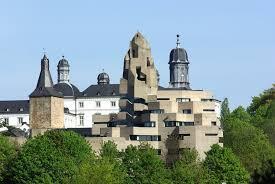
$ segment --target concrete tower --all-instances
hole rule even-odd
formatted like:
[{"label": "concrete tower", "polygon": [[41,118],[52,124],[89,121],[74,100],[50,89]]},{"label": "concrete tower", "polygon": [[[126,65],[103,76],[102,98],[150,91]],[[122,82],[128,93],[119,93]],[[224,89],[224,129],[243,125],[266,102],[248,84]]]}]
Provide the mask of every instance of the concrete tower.
[{"label": "concrete tower", "polygon": [[125,98],[120,100],[120,106],[121,110],[120,114],[127,112],[128,115],[132,115],[131,120],[128,120],[128,122],[136,123],[140,123],[140,113],[143,111],[148,109],[147,104],[148,101],[156,101],[157,97],[156,98],[158,86],[157,81],[157,72],[153,60],[151,53],[151,49],[148,42],[141,33],[137,32],[133,38],[130,43],[130,47],[126,54],[124,61],[123,76],[120,82],[120,94],[125,96]]},{"label": "concrete tower", "polygon": [[69,83],[69,70],[70,72],[69,68],[70,66],[68,62],[64,57],[65,56],[61,56],[63,57],[59,62],[57,67],[58,69],[58,83],[67,83],[65,82]]},{"label": "concrete tower", "polygon": [[189,78],[188,74],[189,66],[188,56],[186,50],[182,48],[179,47],[180,44],[179,39],[179,35],[177,35],[177,44],[176,48],[172,49],[170,53],[169,63],[170,75],[170,80],[169,87],[172,88],[177,88],[190,89],[189,82]]},{"label": "concrete tower", "polygon": [[45,54],[41,60],[41,69],[39,78],[35,89],[30,95],[30,126],[32,130],[32,136],[42,133],[49,129],[64,128],[64,103],[62,94],[56,91],[53,87],[53,83],[49,69],[49,61]]}]

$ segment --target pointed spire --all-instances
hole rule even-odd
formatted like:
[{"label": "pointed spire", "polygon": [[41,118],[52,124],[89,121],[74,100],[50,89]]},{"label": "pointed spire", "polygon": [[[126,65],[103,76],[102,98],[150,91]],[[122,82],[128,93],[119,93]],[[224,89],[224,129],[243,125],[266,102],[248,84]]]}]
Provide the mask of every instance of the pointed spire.
[{"label": "pointed spire", "polygon": [[53,89],[53,83],[49,68],[49,60],[44,52],[43,58],[41,60],[41,69],[39,77],[36,88],[30,96],[31,97],[35,97],[52,96],[61,97],[63,96]]}]

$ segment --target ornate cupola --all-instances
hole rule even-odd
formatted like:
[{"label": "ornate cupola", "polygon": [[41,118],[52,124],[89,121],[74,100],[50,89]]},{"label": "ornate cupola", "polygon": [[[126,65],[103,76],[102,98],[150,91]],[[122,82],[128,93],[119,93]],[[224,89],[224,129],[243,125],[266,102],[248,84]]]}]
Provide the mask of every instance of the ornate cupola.
[{"label": "ornate cupola", "polygon": [[65,82],[69,83],[69,73],[70,69],[69,71],[70,66],[68,61],[63,57],[65,56],[62,56],[62,58],[59,62],[57,67],[58,69],[58,83],[67,83]]},{"label": "ornate cupola", "polygon": [[188,56],[186,51],[184,48],[180,48],[179,35],[177,35],[177,39],[176,48],[172,49],[170,53],[169,63],[170,75],[170,80],[169,87],[171,88],[175,88],[190,89],[189,82],[189,78],[188,74],[189,66]]},{"label": "ornate cupola", "polygon": [[104,69],[103,72],[98,75],[97,80],[99,82],[96,82],[100,85],[109,84],[110,83],[110,79],[108,74],[104,72]]}]

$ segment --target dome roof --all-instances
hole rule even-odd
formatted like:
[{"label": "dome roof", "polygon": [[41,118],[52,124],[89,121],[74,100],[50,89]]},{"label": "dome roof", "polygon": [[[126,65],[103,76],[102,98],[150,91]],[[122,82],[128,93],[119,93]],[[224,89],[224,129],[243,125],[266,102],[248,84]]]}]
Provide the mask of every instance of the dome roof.
[{"label": "dome roof", "polygon": [[64,57],[65,56],[61,56],[63,57],[60,61],[59,60],[58,67],[65,67],[63,66],[68,67],[69,67],[69,63]]},{"label": "dome roof", "polygon": [[110,83],[110,79],[108,74],[104,72],[103,72],[99,74],[97,78],[98,82],[98,84],[109,84]]},{"label": "dome roof", "polygon": [[70,96],[79,96],[80,94],[80,92],[78,88],[72,84],[66,83],[59,83],[57,84],[56,84],[53,86],[55,90],[62,93],[64,97],[68,96],[72,97]]},{"label": "dome roof", "polygon": [[176,49],[172,49],[170,53],[170,57],[169,62],[170,63],[174,61],[177,61],[188,62],[188,56],[186,50],[182,48],[174,48]]}]

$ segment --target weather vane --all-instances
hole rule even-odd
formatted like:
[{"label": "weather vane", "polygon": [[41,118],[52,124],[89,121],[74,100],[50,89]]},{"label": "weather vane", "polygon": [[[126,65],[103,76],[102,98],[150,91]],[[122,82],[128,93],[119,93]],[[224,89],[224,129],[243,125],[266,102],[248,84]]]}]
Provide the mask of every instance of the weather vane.
[{"label": "weather vane", "polygon": [[180,35],[179,34],[175,35],[177,36],[177,40],[176,45],[177,43],[177,47],[178,49],[180,44],[179,39]]}]

